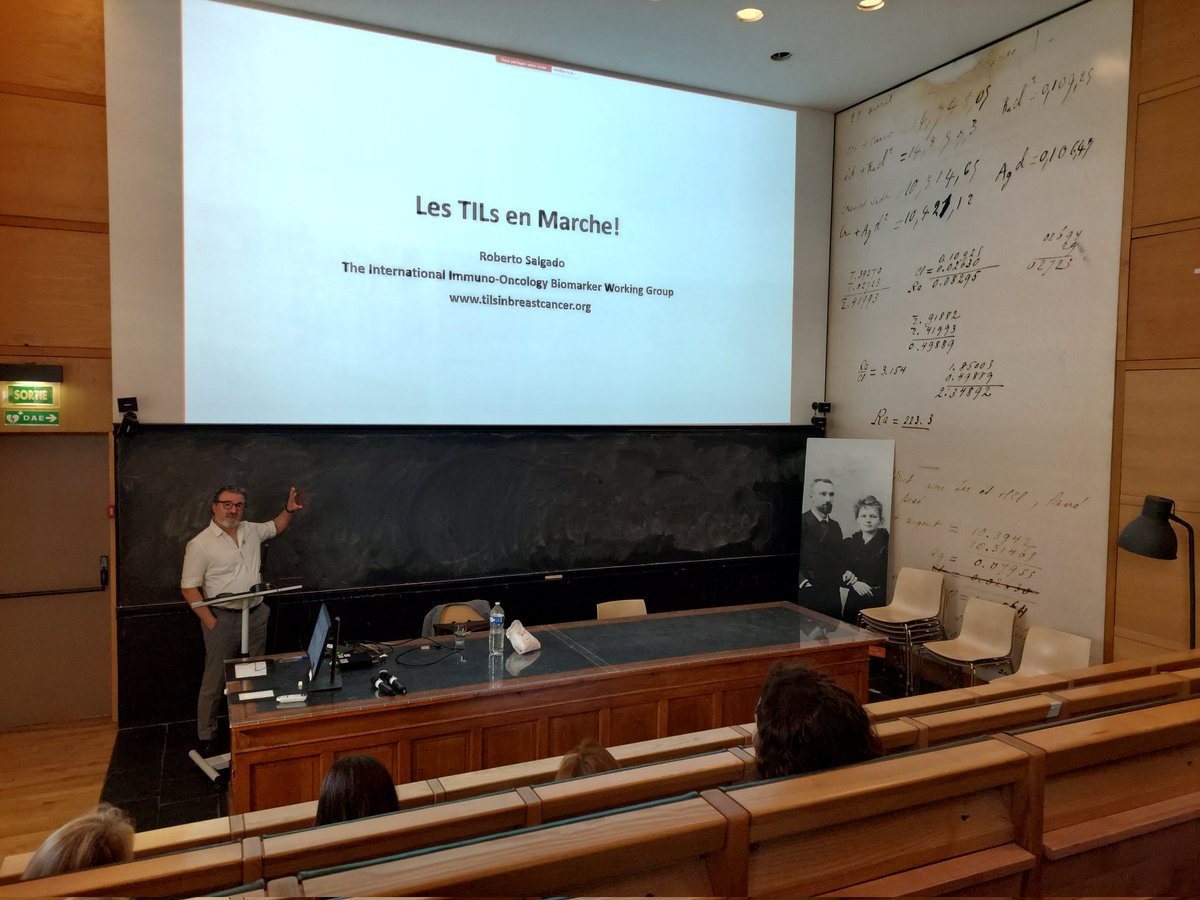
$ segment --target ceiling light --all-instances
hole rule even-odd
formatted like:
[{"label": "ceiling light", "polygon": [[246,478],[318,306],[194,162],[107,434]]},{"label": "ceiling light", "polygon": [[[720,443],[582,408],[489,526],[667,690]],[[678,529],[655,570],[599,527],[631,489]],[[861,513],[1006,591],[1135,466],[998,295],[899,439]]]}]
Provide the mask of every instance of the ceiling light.
[{"label": "ceiling light", "polygon": [[748,7],[737,11],[736,16],[739,21],[744,23],[748,23],[760,21],[764,16],[763,11],[756,8]]},{"label": "ceiling light", "polygon": [[860,11],[870,12],[880,10],[885,4],[885,0],[858,0],[857,7]]}]

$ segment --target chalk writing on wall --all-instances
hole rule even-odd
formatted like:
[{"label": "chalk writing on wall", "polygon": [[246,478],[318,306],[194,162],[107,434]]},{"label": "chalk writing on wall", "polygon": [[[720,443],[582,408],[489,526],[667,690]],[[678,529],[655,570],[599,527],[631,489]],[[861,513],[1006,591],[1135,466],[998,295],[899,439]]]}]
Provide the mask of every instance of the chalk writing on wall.
[{"label": "chalk writing on wall", "polygon": [[937,568],[948,576],[951,622],[972,594],[1015,606],[1027,621],[1085,634],[1100,646],[1103,630],[1115,336],[1131,12],[1131,0],[1093,0],[838,115],[836,133],[827,393],[833,402],[830,435],[895,439],[896,466],[891,567]]}]

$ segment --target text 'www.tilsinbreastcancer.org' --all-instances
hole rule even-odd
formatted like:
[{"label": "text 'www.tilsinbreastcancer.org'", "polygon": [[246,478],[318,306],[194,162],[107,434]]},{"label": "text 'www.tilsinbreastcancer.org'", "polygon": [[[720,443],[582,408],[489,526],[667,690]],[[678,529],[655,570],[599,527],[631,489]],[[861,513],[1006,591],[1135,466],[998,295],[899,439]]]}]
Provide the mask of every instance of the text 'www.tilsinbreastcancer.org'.
[{"label": "text 'www.tilsinbreastcancer.org'", "polygon": [[558,310],[582,312],[587,314],[591,314],[591,303],[574,303],[536,299],[516,298],[510,295],[502,295],[486,293],[481,295],[449,294],[450,302],[455,303],[551,310]]}]

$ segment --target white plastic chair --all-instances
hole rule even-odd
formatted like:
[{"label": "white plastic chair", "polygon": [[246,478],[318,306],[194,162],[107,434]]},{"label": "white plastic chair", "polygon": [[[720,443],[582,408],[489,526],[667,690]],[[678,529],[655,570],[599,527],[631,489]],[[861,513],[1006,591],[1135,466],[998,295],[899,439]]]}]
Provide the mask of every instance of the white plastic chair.
[{"label": "white plastic chair", "polygon": [[905,567],[900,570],[888,604],[881,607],[871,607],[860,611],[859,624],[870,631],[883,635],[888,641],[901,646],[906,693],[911,694],[920,684],[914,679],[914,668],[910,661],[911,652],[926,641],[945,638],[945,632],[939,617],[943,600],[943,577],[941,572]]},{"label": "white plastic chair", "polygon": [[971,674],[971,685],[976,684],[976,668],[988,666],[1006,665],[1012,670],[1011,656],[1016,612],[1012,607],[971,596],[967,600],[959,635],[953,639],[926,642],[918,653],[919,660],[925,653],[949,665],[969,669]]},{"label": "white plastic chair", "polygon": [[597,603],[596,608],[596,619],[604,619],[646,615],[647,611],[644,599],[624,599]]},{"label": "white plastic chair", "polygon": [[1023,677],[1058,673],[1088,666],[1090,662],[1092,640],[1085,637],[1037,625],[1029,627],[1025,640],[1019,667],[1010,677]]}]

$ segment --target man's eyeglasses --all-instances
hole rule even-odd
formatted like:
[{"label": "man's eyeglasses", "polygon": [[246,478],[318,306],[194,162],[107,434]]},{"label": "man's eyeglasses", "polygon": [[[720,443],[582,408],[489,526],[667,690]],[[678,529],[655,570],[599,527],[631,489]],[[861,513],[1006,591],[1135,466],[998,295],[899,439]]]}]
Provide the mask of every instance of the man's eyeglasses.
[{"label": "man's eyeglasses", "polygon": [[223,500],[215,502],[227,511],[240,510],[244,509],[245,505],[245,501],[241,502]]}]

